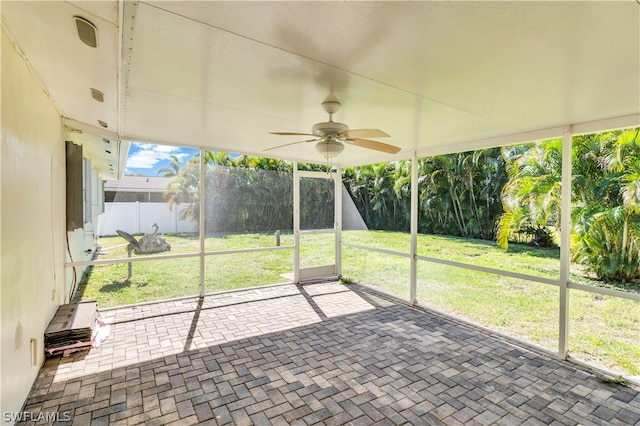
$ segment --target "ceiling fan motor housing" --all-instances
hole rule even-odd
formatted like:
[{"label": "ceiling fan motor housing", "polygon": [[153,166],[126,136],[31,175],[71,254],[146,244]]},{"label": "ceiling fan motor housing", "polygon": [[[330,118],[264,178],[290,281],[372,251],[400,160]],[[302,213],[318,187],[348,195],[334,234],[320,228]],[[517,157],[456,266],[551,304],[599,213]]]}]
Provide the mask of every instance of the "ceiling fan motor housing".
[{"label": "ceiling fan motor housing", "polygon": [[337,137],[340,133],[350,129],[347,125],[343,123],[330,121],[326,122],[316,123],[312,128],[312,133],[317,136],[322,137],[334,136]]}]

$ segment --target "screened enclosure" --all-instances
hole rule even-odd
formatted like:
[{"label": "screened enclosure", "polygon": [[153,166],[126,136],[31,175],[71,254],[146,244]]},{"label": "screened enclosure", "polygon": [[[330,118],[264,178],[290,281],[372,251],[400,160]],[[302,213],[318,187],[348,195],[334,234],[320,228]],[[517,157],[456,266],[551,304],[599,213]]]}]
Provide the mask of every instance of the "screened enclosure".
[{"label": "screened enclosure", "polygon": [[[329,172],[321,166],[272,159],[199,152],[185,162],[165,187],[157,215],[148,210],[143,216],[150,230],[130,235],[139,241],[150,235],[165,241],[168,249],[148,254],[135,249],[120,235],[100,235],[98,254],[85,274],[75,297],[96,298],[104,308],[258,286],[323,279],[336,279],[370,286],[408,302],[451,315],[557,353],[565,353],[629,376],[639,375],[637,336],[640,331],[638,279],[623,283],[595,278],[594,272],[576,261],[576,246],[562,230],[563,210],[577,203],[562,204],[564,172],[575,182],[583,175],[563,152],[563,144],[576,155],[595,137],[585,136],[544,141],[462,153],[370,165]],[[190,225],[192,232],[178,232],[158,226],[167,213]],[[537,185],[546,211],[533,214],[536,197],[523,197],[522,187]],[[579,214],[565,228],[579,229]],[[637,235],[629,233],[630,245],[637,244]],[[515,213],[516,206],[525,205],[525,209]],[[618,175],[629,174],[618,167]]]}]

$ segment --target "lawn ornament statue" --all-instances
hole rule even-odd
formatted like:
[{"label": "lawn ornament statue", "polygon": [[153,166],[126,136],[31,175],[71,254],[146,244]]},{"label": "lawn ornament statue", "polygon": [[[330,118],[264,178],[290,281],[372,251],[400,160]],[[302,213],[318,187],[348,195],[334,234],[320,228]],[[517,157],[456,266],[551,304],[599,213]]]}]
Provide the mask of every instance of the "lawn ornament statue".
[{"label": "lawn ornament statue", "polygon": [[[155,229],[153,233],[147,233],[142,236],[139,241],[129,233],[121,230],[116,230],[117,234],[123,238],[129,243],[127,246],[128,257],[131,257],[131,253],[142,254],[151,254],[170,250],[171,246],[165,239],[158,236],[157,234],[159,227],[156,222],[151,226]],[[127,280],[131,278],[132,274],[132,263],[128,262],[128,273]]]},{"label": "lawn ornament statue", "polygon": [[154,228],[154,232],[145,234],[138,240],[127,232],[121,230],[117,230],[118,235],[125,239],[129,243],[127,247],[127,251],[139,254],[149,254],[167,251],[171,250],[171,246],[165,239],[158,236],[157,233],[160,227],[155,223],[151,226]]}]

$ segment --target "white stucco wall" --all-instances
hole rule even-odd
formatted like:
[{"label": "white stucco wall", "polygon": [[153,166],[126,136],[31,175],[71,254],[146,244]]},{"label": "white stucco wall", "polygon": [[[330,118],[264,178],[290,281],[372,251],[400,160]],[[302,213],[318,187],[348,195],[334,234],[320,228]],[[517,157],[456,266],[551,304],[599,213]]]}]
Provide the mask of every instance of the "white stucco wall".
[{"label": "white stucco wall", "polygon": [[[2,30],[1,51],[1,161],[0,214],[1,227],[0,248],[1,266],[0,317],[1,332],[0,393],[0,413],[20,411],[44,359],[43,333],[64,296],[64,278],[65,156],[61,119],[55,107],[33,77],[22,58],[18,55],[6,34]],[[37,340],[36,358],[33,363],[30,342],[32,338]]]}]

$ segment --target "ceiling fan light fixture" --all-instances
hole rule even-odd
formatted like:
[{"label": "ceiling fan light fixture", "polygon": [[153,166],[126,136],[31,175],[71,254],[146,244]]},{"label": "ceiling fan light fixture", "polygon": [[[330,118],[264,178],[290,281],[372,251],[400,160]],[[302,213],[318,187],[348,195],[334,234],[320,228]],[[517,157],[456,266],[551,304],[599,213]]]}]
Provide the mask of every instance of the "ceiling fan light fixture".
[{"label": "ceiling fan light fixture", "polygon": [[315,146],[317,151],[327,159],[330,159],[340,154],[344,149],[344,145],[340,142],[332,140],[322,141],[318,142]]}]

